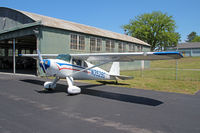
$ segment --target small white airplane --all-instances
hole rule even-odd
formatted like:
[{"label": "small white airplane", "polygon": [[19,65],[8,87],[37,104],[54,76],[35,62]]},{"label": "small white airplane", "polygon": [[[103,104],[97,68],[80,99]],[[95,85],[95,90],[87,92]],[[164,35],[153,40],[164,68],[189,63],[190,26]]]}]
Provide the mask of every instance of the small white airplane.
[{"label": "small white airplane", "polygon": [[[130,79],[134,77],[124,76],[120,75],[120,69],[119,62],[131,62],[137,60],[161,60],[178,59],[183,57],[181,53],[177,52],[149,52],[115,53],[95,53],[73,54],[40,54],[40,50],[37,50],[37,54],[21,54],[18,56],[22,56],[35,58],[39,58],[40,64],[40,65],[46,76],[52,76],[56,78],[51,82],[48,81],[44,83],[44,88],[48,90],[50,89],[54,89],[56,88],[56,84],[59,80],[60,79],[64,78],[67,80],[68,86],[68,93],[71,94],[77,94],[81,93],[81,88],[75,86],[73,80],[114,80],[123,79],[121,80]],[[109,72],[97,67],[110,62],[114,62],[113,63]],[[102,63],[95,65],[94,65],[88,62],[91,61],[97,61]],[[47,57],[56,57],[56,59],[43,59],[42,56]]]}]

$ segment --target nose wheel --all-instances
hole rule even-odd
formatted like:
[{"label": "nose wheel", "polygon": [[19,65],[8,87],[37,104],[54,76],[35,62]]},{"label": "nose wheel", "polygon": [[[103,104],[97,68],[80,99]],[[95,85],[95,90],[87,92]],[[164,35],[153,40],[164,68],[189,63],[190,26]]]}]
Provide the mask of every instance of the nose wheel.
[{"label": "nose wheel", "polygon": [[52,90],[56,88],[56,84],[59,80],[59,77],[57,77],[52,81],[54,82],[50,82],[48,81],[44,83],[44,89],[47,90]]}]

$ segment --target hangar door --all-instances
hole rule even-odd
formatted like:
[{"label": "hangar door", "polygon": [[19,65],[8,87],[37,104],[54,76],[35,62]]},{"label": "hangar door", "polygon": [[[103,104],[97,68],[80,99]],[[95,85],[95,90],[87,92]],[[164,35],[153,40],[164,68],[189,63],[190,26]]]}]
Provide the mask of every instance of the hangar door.
[{"label": "hangar door", "polygon": [[[18,37],[20,38],[15,38],[15,63],[16,73],[27,74],[36,74],[36,60],[33,59],[28,57],[19,57],[18,54],[32,54],[36,53],[36,37],[33,35],[27,35],[29,36]],[[13,39],[8,39],[10,40],[6,40],[0,41],[0,72],[7,72],[12,73],[14,72],[13,59]]]}]

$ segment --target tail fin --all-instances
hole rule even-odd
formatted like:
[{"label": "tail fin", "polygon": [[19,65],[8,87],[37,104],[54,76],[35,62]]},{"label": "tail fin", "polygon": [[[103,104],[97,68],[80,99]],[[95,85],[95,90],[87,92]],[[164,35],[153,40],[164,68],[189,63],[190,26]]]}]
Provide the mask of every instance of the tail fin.
[{"label": "tail fin", "polygon": [[111,77],[111,79],[116,79],[114,80],[121,79],[122,80],[133,79],[133,77],[129,76],[120,75],[120,66],[119,62],[113,62],[113,63],[109,72],[109,73]]},{"label": "tail fin", "polygon": [[110,75],[116,75],[116,76],[120,75],[120,66],[119,62],[113,62],[113,63],[109,72]]}]

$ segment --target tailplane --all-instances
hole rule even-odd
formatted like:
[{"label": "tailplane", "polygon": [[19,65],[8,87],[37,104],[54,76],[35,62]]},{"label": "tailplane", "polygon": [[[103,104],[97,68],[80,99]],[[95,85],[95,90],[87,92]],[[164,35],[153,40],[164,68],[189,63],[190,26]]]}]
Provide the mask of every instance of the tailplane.
[{"label": "tailplane", "polygon": [[121,79],[119,80],[127,80],[135,78],[131,76],[119,75],[120,76],[116,75],[110,75],[111,77],[111,79],[117,80]]}]

